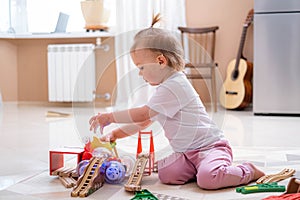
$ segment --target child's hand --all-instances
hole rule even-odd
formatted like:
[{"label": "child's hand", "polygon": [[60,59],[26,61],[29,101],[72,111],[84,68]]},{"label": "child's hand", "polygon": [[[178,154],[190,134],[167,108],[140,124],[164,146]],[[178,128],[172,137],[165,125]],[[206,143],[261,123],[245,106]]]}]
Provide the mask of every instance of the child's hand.
[{"label": "child's hand", "polygon": [[115,142],[117,138],[114,138],[116,137],[112,134],[114,133],[110,133],[106,135],[105,135],[101,137],[100,136],[100,141],[105,142]]},{"label": "child's hand", "polygon": [[103,132],[103,128],[111,123],[109,115],[111,115],[106,113],[104,114],[100,114],[99,112],[99,114],[92,117],[89,121],[90,127],[90,131],[94,131],[95,134],[98,128],[99,126],[100,128],[101,135]]}]

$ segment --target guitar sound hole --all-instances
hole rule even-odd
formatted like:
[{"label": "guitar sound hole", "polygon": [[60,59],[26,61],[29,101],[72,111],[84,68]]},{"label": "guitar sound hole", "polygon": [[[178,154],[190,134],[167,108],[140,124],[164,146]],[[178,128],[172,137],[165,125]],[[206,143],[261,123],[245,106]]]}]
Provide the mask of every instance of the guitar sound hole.
[{"label": "guitar sound hole", "polygon": [[238,93],[239,92],[231,91],[226,91],[226,94],[231,95],[237,95]]},{"label": "guitar sound hole", "polygon": [[232,73],[232,80],[236,80],[237,79],[239,75],[239,71],[238,70],[234,70]]}]

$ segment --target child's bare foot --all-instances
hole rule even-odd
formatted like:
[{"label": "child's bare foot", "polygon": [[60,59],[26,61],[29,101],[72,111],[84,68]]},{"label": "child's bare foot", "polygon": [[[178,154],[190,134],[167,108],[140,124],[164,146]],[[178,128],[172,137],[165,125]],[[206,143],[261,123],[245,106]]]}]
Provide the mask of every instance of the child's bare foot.
[{"label": "child's bare foot", "polygon": [[260,170],[255,166],[251,163],[244,163],[247,165],[252,168],[253,172],[254,172],[253,177],[251,181],[255,181],[261,177],[265,175],[265,173]]}]

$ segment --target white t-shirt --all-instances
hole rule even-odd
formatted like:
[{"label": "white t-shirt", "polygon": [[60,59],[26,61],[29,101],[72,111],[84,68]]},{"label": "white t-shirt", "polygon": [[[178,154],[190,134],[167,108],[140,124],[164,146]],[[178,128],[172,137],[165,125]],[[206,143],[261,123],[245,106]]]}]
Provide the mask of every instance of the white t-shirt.
[{"label": "white t-shirt", "polygon": [[147,104],[151,109],[159,113],[151,120],[157,120],[162,126],[169,141],[171,146],[175,152],[183,152],[207,146],[219,140],[224,138],[223,133],[209,117],[196,91],[186,77],[184,73],[178,72],[171,76],[156,88],[156,92],[152,96]]}]

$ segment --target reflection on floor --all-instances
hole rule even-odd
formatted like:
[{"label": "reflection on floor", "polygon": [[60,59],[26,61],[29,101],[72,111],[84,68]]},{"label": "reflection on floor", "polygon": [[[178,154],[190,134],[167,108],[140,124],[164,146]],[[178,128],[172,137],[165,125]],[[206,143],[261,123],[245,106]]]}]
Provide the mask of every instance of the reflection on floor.
[{"label": "reflection on floor", "polygon": [[[0,157],[1,161],[0,168],[0,199],[23,199],[27,200],[46,199],[74,199],[70,197],[71,189],[66,189],[60,182],[57,177],[49,176],[49,150],[58,147],[82,147],[85,139],[93,135],[88,129],[88,119],[92,114],[105,110],[83,107],[52,107],[48,105],[5,103],[0,106]],[[251,110],[241,111],[226,111],[219,107],[218,113],[210,113],[211,117],[215,120],[219,127],[223,129],[233,147],[235,164],[241,163],[246,160],[252,162],[268,174],[278,172],[285,168],[293,168],[297,170],[295,177],[300,177],[300,150],[299,146],[300,136],[300,117],[276,117],[254,116]],[[142,187],[156,194],[167,195],[184,199],[206,199],[210,200],[239,199],[258,199],[279,193],[260,193],[245,195],[235,192],[235,188],[230,188],[213,191],[207,191],[199,189],[194,182],[180,186],[162,185],[155,174],[148,177],[144,177]],[[85,199],[131,199],[134,195],[124,191],[123,185],[113,185],[105,184],[103,187]],[[162,158],[171,152],[159,126],[155,124],[152,128],[154,134],[156,158]],[[121,155],[135,155],[137,140],[136,135],[119,141],[117,147]],[[72,117],[57,118],[44,116],[50,110],[72,114]],[[279,184],[287,184],[288,180],[284,180]],[[104,130],[107,132],[114,127],[110,127]],[[147,149],[147,141],[144,148]]]}]

